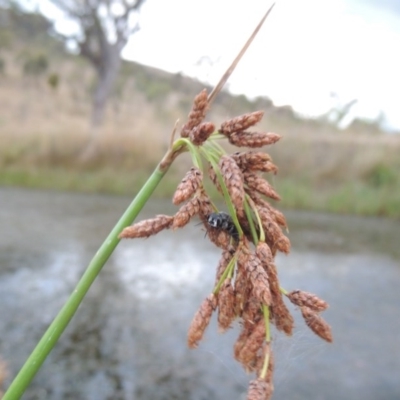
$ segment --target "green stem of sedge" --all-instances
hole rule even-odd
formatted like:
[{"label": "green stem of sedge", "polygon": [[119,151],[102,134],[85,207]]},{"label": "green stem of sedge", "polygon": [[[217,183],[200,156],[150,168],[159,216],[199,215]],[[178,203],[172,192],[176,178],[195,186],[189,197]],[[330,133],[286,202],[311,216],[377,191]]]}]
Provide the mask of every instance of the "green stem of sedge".
[{"label": "green stem of sedge", "polygon": [[236,262],[237,258],[235,255],[230,261],[228,265],[225,269],[218,282],[216,286],[213,291],[213,294],[217,294],[219,291],[222,284],[228,276],[232,277],[233,275],[234,266]]},{"label": "green stem of sedge", "polygon": [[[266,342],[269,343],[271,339],[270,334],[269,312],[269,307],[265,305],[262,305],[262,309],[263,311],[265,324],[266,330]],[[263,379],[265,378],[267,373],[269,362],[269,351],[266,355],[260,375],[260,378]]]},{"label": "green stem of sedge", "polygon": [[180,146],[186,146],[189,151],[191,155],[193,164],[199,169],[202,171],[203,169],[201,158],[198,148],[188,139],[184,138],[179,138],[181,139],[176,140],[173,145],[173,148],[177,148]]},{"label": "green stem of sedge", "polygon": [[247,199],[247,195],[244,202],[244,209],[250,226],[250,230],[252,235],[254,244],[257,245],[258,241],[257,233],[255,227],[253,219],[249,205]]},{"label": "green stem of sedge", "polygon": [[283,295],[287,296],[289,292],[285,289],[281,287],[280,286],[280,291]]},{"label": "green stem of sedge", "polygon": [[74,315],[90,287],[106,262],[113,252],[120,241],[118,237],[122,230],[133,222],[157,186],[164,176],[176,155],[186,149],[179,142],[167,153],[163,160],[157,167],[110,233],[92,259],[85,272],[70,296],[41,339],[3,396],[3,400],[17,400],[21,397],[51,351]]}]

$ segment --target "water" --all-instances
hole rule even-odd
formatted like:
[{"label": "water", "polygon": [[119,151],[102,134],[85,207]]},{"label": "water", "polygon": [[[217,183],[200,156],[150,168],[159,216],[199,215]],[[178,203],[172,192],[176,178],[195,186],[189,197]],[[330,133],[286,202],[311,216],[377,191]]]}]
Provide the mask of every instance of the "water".
[{"label": "water", "polygon": [[[237,327],[222,335],[217,334],[214,321],[197,351],[186,349],[186,333],[192,317],[201,301],[211,290],[219,251],[205,239],[200,227],[193,223],[182,231],[162,233],[146,240],[126,241],[120,244],[92,287],[76,315],[26,393],[23,399],[194,399],[244,399],[250,378],[232,358],[232,345],[238,333]],[[400,320],[398,311],[400,296],[400,248],[398,244],[400,229],[398,221],[296,212],[287,212],[293,249],[289,256],[280,256],[277,261],[282,285],[289,290],[299,288],[317,293],[331,304],[324,316],[333,328],[334,344],[328,344],[313,335],[299,318],[296,309],[296,331],[292,338],[273,335],[276,364],[274,399],[400,399]],[[2,188],[0,195],[0,354],[8,363],[10,378],[15,375],[71,292],[92,256],[129,203],[129,198]],[[145,208],[138,220],[159,213],[173,213],[175,209],[168,201],[155,201]]]}]

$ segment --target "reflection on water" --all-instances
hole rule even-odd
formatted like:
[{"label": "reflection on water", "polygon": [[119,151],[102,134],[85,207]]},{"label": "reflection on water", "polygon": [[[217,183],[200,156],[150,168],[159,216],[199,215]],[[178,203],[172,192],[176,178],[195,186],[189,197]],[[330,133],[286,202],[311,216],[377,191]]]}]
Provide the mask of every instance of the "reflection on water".
[{"label": "reflection on water", "polygon": [[[218,336],[214,321],[199,349],[190,352],[186,346],[186,330],[199,303],[211,289],[220,252],[206,240],[200,227],[193,224],[184,230],[160,234],[152,239],[122,242],[93,286],[77,314],[24,397],[30,399],[243,399],[249,378],[232,359],[232,345],[238,333],[237,328]],[[332,345],[323,343],[304,327],[295,309],[297,328],[292,339],[277,335],[274,345],[276,360],[275,398],[304,399],[399,399],[400,341],[400,319],[398,315],[400,272],[399,227],[397,222],[374,218],[341,217],[321,214],[289,212],[288,216],[293,250],[289,256],[279,256],[278,262],[283,286],[289,289],[300,288],[317,293],[332,305],[324,315],[332,326],[335,340]],[[72,194],[16,189],[0,189],[0,336],[0,354],[8,361],[11,377],[16,373],[70,293],[90,259],[131,200],[122,197]],[[169,202],[157,201],[147,206],[140,219],[158,213],[172,213],[174,208]]]}]

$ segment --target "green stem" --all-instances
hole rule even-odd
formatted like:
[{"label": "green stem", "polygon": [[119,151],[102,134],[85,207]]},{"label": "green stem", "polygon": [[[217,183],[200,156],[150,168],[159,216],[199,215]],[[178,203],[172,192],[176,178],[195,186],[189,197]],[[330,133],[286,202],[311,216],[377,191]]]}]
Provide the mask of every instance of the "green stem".
[{"label": "green stem", "polygon": [[[4,395],[2,400],[15,400],[21,397],[63,332],[74,315],[87,292],[104,265],[119,243],[118,235],[124,228],[132,223],[143,207],[167,171],[174,157],[169,160],[164,162],[157,167],[135,198],[110,233],[96,253],[76,287],[63,307],[53,321],[13,381]],[[164,159],[169,155],[175,155],[170,151]]]},{"label": "green stem", "polygon": [[[269,307],[264,304],[263,303],[262,308],[266,330],[266,343],[270,343],[271,339],[270,334],[269,309]],[[263,380],[266,376],[267,372],[269,363],[269,357],[270,359],[269,352],[266,355],[261,372],[259,376]]]},{"label": "green stem", "polygon": [[250,226],[250,230],[252,235],[254,244],[256,245],[258,244],[258,240],[257,233],[255,228],[253,219],[250,208],[248,204],[247,198],[245,198],[244,205],[244,209]]},{"label": "green stem", "polygon": [[232,277],[233,273],[234,266],[236,262],[237,258],[236,254],[230,261],[220,278],[216,286],[213,291],[213,294],[217,294],[219,292],[220,288],[227,277]]},{"label": "green stem", "polygon": [[198,150],[189,139],[185,138],[178,138],[173,144],[173,148],[176,149],[182,146],[186,148],[190,152],[192,159],[193,164],[198,168],[198,169],[203,170],[200,154]]}]

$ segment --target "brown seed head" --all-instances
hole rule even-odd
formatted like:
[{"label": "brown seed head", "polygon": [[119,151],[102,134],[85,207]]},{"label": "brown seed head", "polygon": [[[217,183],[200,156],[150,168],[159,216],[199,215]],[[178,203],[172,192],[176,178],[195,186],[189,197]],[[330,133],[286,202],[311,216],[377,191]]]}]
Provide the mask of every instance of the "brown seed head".
[{"label": "brown seed head", "polygon": [[211,203],[211,200],[204,190],[203,190],[198,194],[199,208],[199,216],[203,223],[206,227],[208,226],[207,219],[208,221],[208,217],[213,211],[214,213],[214,209]]},{"label": "brown seed head", "polygon": [[264,231],[266,237],[273,254],[278,250],[287,254],[290,252],[290,242],[288,238],[283,234],[280,228],[273,218],[269,211],[264,208],[257,208]]},{"label": "brown seed head", "polygon": [[273,321],[275,325],[278,330],[284,332],[287,336],[291,336],[293,332],[294,325],[294,321],[292,316],[289,311],[282,299],[280,301],[275,303],[271,308],[271,316]]},{"label": "brown seed head", "polygon": [[326,323],[320,315],[308,307],[303,306],[301,309],[302,315],[305,321],[307,326],[317,335],[328,342],[332,342],[333,340],[330,326]]},{"label": "brown seed head", "polygon": [[220,185],[216,174],[215,171],[211,165],[210,165],[208,169],[208,173],[211,180],[217,189],[219,193],[223,194],[222,190]]},{"label": "brown seed head", "polygon": [[281,326],[288,325],[288,327],[281,329],[287,332],[291,332],[293,323],[289,311],[284,303],[280,289],[280,285],[277,271],[271,251],[266,243],[260,242],[259,243],[256,250],[257,255],[260,259],[263,267],[267,273],[270,287],[271,297],[271,306],[272,314],[282,321],[282,323],[277,322]]},{"label": "brown seed head", "polygon": [[275,143],[282,137],[276,133],[268,132],[255,132],[242,131],[236,132],[231,134],[228,138],[229,142],[233,145],[240,147],[260,148],[266,145],[270,145]]},{"label": "brown seed head", "polygon": [[267,273],[269,281],[271,296],[271,304],[270,311],[272,320],[279,331],[282,331],[289,336],[292,334],[294,325],[294,320],[284,302],[281,293],[278,275],[274,260],[271,256],[271,252],[267,244],[260,242],[257,247],[256,252],[257,255],[260,259],[263,267]]},{"label": "brown seed head", "polygon": [[252,254],[248,258],[245,268],[248,275],[253,286],[252,290],[254,297],[258,299],[260,303],[267,305],[271,305],[271,296],[267,273],[266,273],[261,264],[259,258]]},{"label": "brown seed head", "polygon": [[251,285],[248,280],[243,262],[240,258],[237,262],[236,276],[234,285],[235,299],[234,305],[235,307],[235,313],[237,316],[241,316],[248,298],[250,294]]},{"label": "brown seed head", "polygon": [[266,196],[275,200],[280,200],[280,196],[267,181],[257,174],[247,172],[243,174],[245,182],[249,189],[260,193]]},{"label": "brown seed head", "polygon": [[146,238],[159,232],[164,229],[169,229],[173,221],[173,217],[166,215],[158,215],[154,218],[141,221],[131,226],[124,228],[122,232],[119,234],[118,238]]},{"label": "brown seed head", "polygon": [[255,324],[243,324],[241,332],[234,345],[234,358],[238,361],[240,362],[239,357],[239,355],[243,347],[247,341],[249,337],[255,326]]},{"label": "brown seed head", "polygon": [[263,266],[266,270],[268,273],[268,265],[274,261],[273,256],[271,250],[268,245],[264,242],[259,242],[257,245],[256,250],[256,254],[257,256],[260,260]]},{"label": "brown seed head", "polygon": [[292,303],[296,305],[301,307],[305,306],[309,308],[314,311],[319,312],[326,310],[328,307],[328,303],[317,296],[315,294],[299,290],[295,290],[287,294],[287,296]]},{"label": "brown seed head", "polygon": [[276,209],[272,206],[255,191],[254,190],[250,190],[246,192],[248,193],[248,194],[255,203],[261,208],[265,208],[272,216],[276,223],[282,227],[287,227],[287,224],[286,219],[282,212]]},{"label": "brown seed head", "polygon": [[266,153],[260,152],[251,151],[247,152],[237,152],[231,155],[239,167],[243,172],[250,172],[254,171],[271,172],[276,173],[278,169],[271,161],[270,156]]},{"label": "brown seed head", "polygon": [[177,205],[189,199],[196,191],[200,186],[202,184],[203,176],[202,172],[198,168],[192,167],[186,174],[178,186],[173,197],[173,204]]},{"label": "brown seed head", "polygon": [[256,379],[251,381],[250,382],[246,400],[270,400],[273,392],[273,388],[270,384],[259,378]]},{"label": "brown seed head", "polygon": [[218,322],[219,332],[222,333],[226,331],[230,327],[232,323],[235,318],[234,303],[234,290],[230,278],[226,278],[218,293]]},{"label": "brown seed head", "polygon": [[191,130],[202,122],[206,114],[208,107],[207,93],[206,89],[204,89],[195,97],[191,112],[189,114],[187,123],[182,127],[181,134],[182,137],[189,137]]},{"label": "brown seed head", "polygon": [[189,328],[188,337],[188,344],[189,348],[194,348],[198,346],[198,344],[202,338],[205,330],[207,327],[210,321],[212,313],[216,309],[217,303],[217,299],[214,294],[210,294],[202,303],[200,307],[196,313],[193,319]]},{"label": "brown seed head", "polygon": [[189,137],[193,144],[197,145],[198,146],[204,143],[215,130],[215,126],[213,123],[209,122],[203,122],[198,125],[191,130]]},{"label": "brown seed head", "polygon": [[227,121],[223,122],[219,130],[219,132],[223,134],[228,136],[234,132],[241,131],[246,129],[258,123],[262,119],[263,115],[263,111],[258,111],[249,113],[239,116]]},{"label": "brown seed head", "polygon": [[251,367],[251,363],[255,361],[257,357],[257,353],[262,347],[263,343],[265,339],[265,322],[262,317],[257,323],[245,342],[238,355],[237,360],[243,365],[245,369],[249,369]]},{"label": "brown seed head", "polygon": [[231,241],[231,237],[228,233],[217,228],[214,228],[210,226],[207,229],[207,234],[211,242],[212,242],[218,247],[223,249],[227,249],[230,245]]},{"label": "brown seed head", "polygon": [[197,197],[195,197],[181,207],[175,215],[173,219],[172,228],[175,229],[180,228],[186,225],[190,220],[193,216],[199,213],[200,206],[199,201]]},{"label": "brown seed head", "polygon": [[243,184],[243,175],[240,169],[235,162],[229,155],[225,155],[220,158],[219,165],[224,182],[230,195],[235,208],[239,210],[243,209],[243,205],[244,199],[245,194]]},{"label": "brown seed head", "polygon": [[260,300],[255,296],[254,292],[249,281],[248,286],[249,290],[245,298],[245,303],[243,307],[243,311],[241,317],[244,323],[253,325],[257,323],[263,316]]}]

